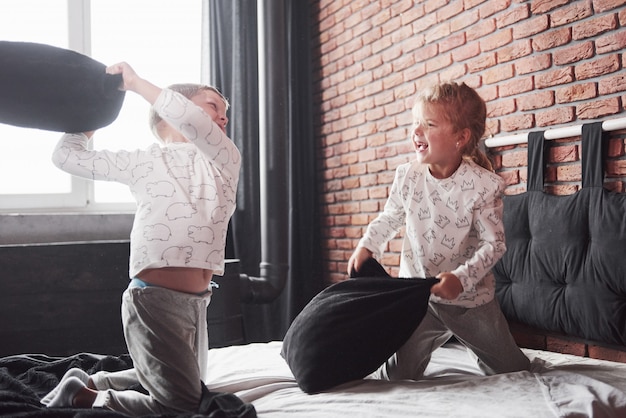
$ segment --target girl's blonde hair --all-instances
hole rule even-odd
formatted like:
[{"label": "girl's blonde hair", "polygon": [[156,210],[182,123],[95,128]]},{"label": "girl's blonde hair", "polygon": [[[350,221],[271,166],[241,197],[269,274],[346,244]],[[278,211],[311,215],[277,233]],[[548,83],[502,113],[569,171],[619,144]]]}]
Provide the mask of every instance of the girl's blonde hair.
[{"label": "girl's blonde hair", "polygon": [[[215,87],[207,85],[191,83],[182,83],[178,84],[174,84],[167,87],[167,89],[177,92],[189,99],[191,99],[202,91],[210,90],[218,94],[223,101],[227,111],[229,108],[229,103],[225,96]],[[149,125],[151,130],[156,137],[161,140],[162,139],[159,133],[159,125],[163,120],[152,107],[149,114]]]},{"label": "girl's blonde hair", "polygon": [[452,125],[457,132],[467,128],[470,132],[470,139],[461,150],[463,158],[472,160],[477,164],[493,172],[493,166],[487,155],[480,149],[480,141],[485,132],[486,124],[486,104],[476,91],[464,83],[445,82],[439,84],[435,84],[420,91],[417,96],[415,105],[435,104],[443,107],[443,115]]}]

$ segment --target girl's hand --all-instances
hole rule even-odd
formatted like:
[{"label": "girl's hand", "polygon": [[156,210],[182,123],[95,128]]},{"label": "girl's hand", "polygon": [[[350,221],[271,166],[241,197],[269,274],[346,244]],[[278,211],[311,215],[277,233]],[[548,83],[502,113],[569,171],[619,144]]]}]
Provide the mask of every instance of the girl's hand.
[{"label": "girl's hand", "polygon": [[435,277],[441,280],[436,284],[431,287],[431,294],[449,300],[456,299],[463,291],[463,287],[461,283],[457,276],[452,273],[448,272],[442,272]]},{"label": "girl's hand", "polygon": [[349,275],[354,267],[354,271],[359,271],[363,263],[368,259],[374,257],[371,251],[364,247],[358,247],[354,252],[350,258],[348,263],[347,271]]}]

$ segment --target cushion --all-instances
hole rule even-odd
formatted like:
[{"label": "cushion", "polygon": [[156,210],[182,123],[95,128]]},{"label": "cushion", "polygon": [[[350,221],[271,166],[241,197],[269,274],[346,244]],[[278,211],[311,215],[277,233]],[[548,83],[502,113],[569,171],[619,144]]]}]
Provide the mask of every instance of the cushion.
[{"label": "cushion", "polygon": [[122,81],[121,75],[106,74],[106,66],[86,56],[73,51],[38,43],[0,41],[0,123],[23,127],[62,132],[84,132],[98,129],[107,125],[117,118],[126,93],[118,89]]},{"label": "cushion", "polygon": [[351,278],[329,286],[313,298],[293,321],[285,336],[281,353],[287,362],[301,389],[307,393],[317,393],[350,381],[363,378],[376,370],[407,341],[426,314],[431,287],[438,279],[409,279],[391,278],[374,259],[370,259],[360,270],[361,274],[374,272],[385,276]]},{"label": "cushion", "polygon": [[504,197],[504,224],[507,241],[507,251],[493,269],[496,280],[496,293],[505,316],[511,320],[550,332],[608,344],[621,346],[626,344],[626,262],[623,252],[626,247],[626,194],[615,194],[603,188],[603,147],[606,143],[602,133],[601,123],[583,125],[581,145],[582,155],[582,188],[573,195],[557,196],[544,193],[544,179],[546,144],[542,133],[530,133],[528,147],[529,168],[528,173],[528,191],[522,194]]}]

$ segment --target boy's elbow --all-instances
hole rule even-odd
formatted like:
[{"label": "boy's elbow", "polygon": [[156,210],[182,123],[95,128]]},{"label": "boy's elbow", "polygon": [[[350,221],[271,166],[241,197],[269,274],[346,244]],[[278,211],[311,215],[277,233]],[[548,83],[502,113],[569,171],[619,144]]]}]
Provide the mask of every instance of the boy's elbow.
[{"label": "boy's elbow", "polygon": [[52,155],[51,160],[51,161],[53,164],[55,166],[60,169],[62,165],[61,163],[62,161],[60,154],[61,153],[57,151],[59,150],[55,150]]},{"label": "boy's elbow", "polygon": [[61,169],[63,165],[64,161],[66,161],[68,156],[68,148],[64,144],[62,139],[57,145],[54,150],[51,156],[51,161],[56,167]]}]

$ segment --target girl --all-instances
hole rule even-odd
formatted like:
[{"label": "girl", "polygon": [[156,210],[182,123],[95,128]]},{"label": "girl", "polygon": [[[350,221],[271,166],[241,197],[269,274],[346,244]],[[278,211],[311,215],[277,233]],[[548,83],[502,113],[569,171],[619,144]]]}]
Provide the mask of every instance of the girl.
[{"label": "girl", "polygon": [[379,371],[379,377],[390,379],[421,379],[432,352],[454,336],[474,353],[482,370],[489,374],[529,369],[529,362],[514,341],[495,297],[495,280],[490,270],[506,251],[501,196],[504,185],[503,180],[493,172],[490,162],[478,145],[485,131],[486,105],[479,95],[467,85],[451,82],[433,86],[420,92],[413,108],[413,123],[411,138],[416,155],[416,160],[399,166],[384,210],[371,222],[348,263],[348,271],[358,270],[369,257],[380,257],[389,240],[405,227],[400,266],[400,277],[437,277],[441,281],[432,286],[428,313],[411,337]]}]

